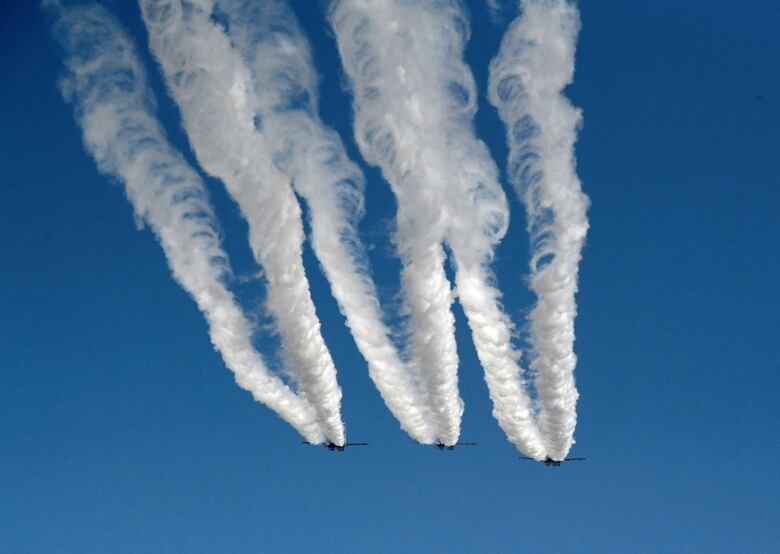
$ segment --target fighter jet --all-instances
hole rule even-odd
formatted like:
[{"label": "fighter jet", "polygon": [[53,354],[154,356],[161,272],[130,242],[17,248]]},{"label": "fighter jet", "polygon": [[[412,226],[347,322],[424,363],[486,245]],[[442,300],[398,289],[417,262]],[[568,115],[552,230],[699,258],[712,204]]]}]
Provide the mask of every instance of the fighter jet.
[{"label": "fighter jet", "polygon": [[458,442],[453,445],[447,445],[438,441],[434,446],[440,450],[454,450],[455,447],[460,446],[476,446],[480,443],[472,442]]},{"label": "fighter jet", "polygon": [[[543,460],[537,460],[547,466],[560,466],[562,462],[577,461],[583,461],[587,458],[582,457],[566,458],[563,460],[554,460],[548,456]],[[533,458],[527,457],[520,457],[520,459],[525,460],[538,461]]]},{"label": "fighter jet", "polygon": [[346,443],[342,445],[338,445],[332,442],[322,443],[317,444],[306,442],[308,441],[302,441],[303,445],[304,444],[315,446],[322,446],[326,448],[330,451],[344,451],[347,447],[360,446],[368,446],[370,443]]}]

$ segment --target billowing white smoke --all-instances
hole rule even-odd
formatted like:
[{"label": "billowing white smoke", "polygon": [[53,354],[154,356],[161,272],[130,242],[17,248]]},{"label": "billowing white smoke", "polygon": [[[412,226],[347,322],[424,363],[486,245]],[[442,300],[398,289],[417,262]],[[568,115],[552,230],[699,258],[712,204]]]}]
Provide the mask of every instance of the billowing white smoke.
[{"label": "billowing white smoke", "polygon": [[341,391],[337,383],[334,364],[320,333],[320,326],[311,297],[302,259],[303,230],[300,208],[287,178],[274,165],[268,144],[280,138],[259,134],[256,129],[249,93],[253,88],[249,72],[223,32],[210,18],[212,6],[210,1],[141,0],[142,13],[148,30],[151,49],[161,65],[169,91],[179,106],[185,128],[198,160],[205,171],[223,181],[249,223],[249,241],[256,259],[263,269],[267,282],[267,307],[273,315],[281,338],[286,369],[300,385],[300,392],[313,404],[328,439],[337,444],[344,444],[345,433],[340,414]]},{"label": "billowing white smoke", "polygon": [[588,226],[586,213],[589,202],[576,175],[573,149],[582,114],[562,95],[563,88],[572,81],[579,20],[577,9],[565,0],[522,0],[522,15],[514,21],[503,39],[499,55],[491,62],[489,94],[491,103],[496,106],[506,126],[509,149],[509,177],[526,206],[534,253],[531,260],[531,287],[539,299],[530,316],[531,342],[535,356],[530,367],[538,374],[536,386],[541,404],[540,425],[547,442],[549,456],[561,460],[571,448],[576,422],[576,404],[578,396],[573,375],[577,359],[573,351],[578,267]]},{"label": "billowing white smoke", "polygon": [[457,357],[452,336],[451,293],[443,268],[445,240],[452,250],[455,263],[457,291],[470,326],[494,404],[494,414],[511,441],[531,457],[543,458],[546,450],[534,421],[534,408],[524,388],[518,354],[511,348],[512,324],[500,308],[500,293],[490,284],[495,280],[489,268],[495,246],[507,231],[508,211],[495,166],[485,145],[476,138],[472,124],[477,100],[472,74],[463,61],[463,49],[468,36],[468,22],[460,2],[452,0],[429,0],[417,2],[368,0],[342,0],[334,5],[330,14],[346,73],[351,80],[355,101],[355,136],[367,161],[379,165],[398,198],[398,243],[405,263],[404,283],[411,307],[413,330],[419,349],[430,354],[422,375],[435,376],[428,383],[447,416],[443,429],[457,431],[461,407],[457,395]]},{"label": "billowing white smoke", "polygon": [[154,101],[130,39],[102,7],[61,9],[57,3],[48,2],[55,20],[55,36],[65,49],[67,73],[62,82],[63,94],[74,106],[87,149],[95,159],[101,172],[114,176],[124,183],[126,192],[139,220],[147,223],[155,233],[163,248],[174,277],[193,297],[208,321],[211,340],[240,385],[290,423],[310,442],[320,442],[325,438],[313,407],[269,371],[252,345],[252,328],[222,281],[230,271],[227,257],[220,244],[218,225],[212,212],[206,189],[197,174],[169,144],[153,112]]},{"label": "billowing white smoke", "polygon": [[[69,73],[62,88],[75,105],[86,143],[102,171],[122,179],[137,213],[157,233],[176,279],[191,293],[209,321],[211,338],[240,384],[290,422],[311,442],[345,442],[335,368],[321,337],[302,262],[303,226],[292,184],[310,207],[314,248],[379,390],[404,428],[420,442],[457,443],[463,408],[457,389],[457,359],[451,303],[454,296],[444,270],[446,243],[452,251],[458,294],[470,326],[494,404],[494,414],[511,441],[530,457],[563,459],[571,447],[576,420],[573,340],[578,265],[587,227],[587,200],[576,177],[573,150],[580,115],[560,93],[572,77],[579,14],[566,0],[523,0],[523,15],[512,24],[491,67],[490,98],[506,124],[510,151],[509,176],[527,207],[532,242],[531,285],[539,300],[529,316],[538,405],[529,398],[512,341],[513,325],[502,311],[490,264],[495,246],[507,230],[508,210],[493,161],[472,128],[477,99],[473,79],[462,58],[469,25],[458,0],[338,0],[328,13],[355,96],[355,135],[365,159],[381,168],[398,199],[397,246],[403,262],[402,285],[409,312],[410,364],[404,363],[390,340],[356,230],[362,211],[362,174],[347,158],[342,142],[318,118],[316,79],[307,44],[290,12],[280,4],[235,0],[213,0],[140,0],[153,51],[160,62],[198,160],[207,172],[223,180],[249,222],[251,248],[268,281],[268,304],[282,338],[285,367],[301,389],[299,397],[267,369],[251,342],[251,327],[222,281],[229,268],[202,182],[170,146],[153,114],[144,76],[126,36],[101,7],[62,11],[55,0],[48,1],[59,13],[58,36],[68,52]],[[223,29],[212,16],[227,22]]]},{"label": "billowing white smoke", "polygon": [[[450,309],[453,296],[444,268],[445,254],[442,245],[449,227],[449,212],[442,203],[452,185],[448,135],[459,132],[443,112],[453,100],[447,89],[449,84],[458,85],[458,77],[446,62],[453,61],[453,41],[461,41],[460,28],[444,13],[439,16],[416,5],[388,0],[343,0],[332,4],[329,18],[336,35],[341,58],[353,89],[355,110],[355,137],[365,159],[381,168],[398,201],[396,242],[403,264],[402,285],[409,312],[410,347],[431,400],[439,439],[447,445],[457,442],[463,409],[457,386],[458,361],[454,335],[454,319]],[[440,3],[440,8],[446,12],[448,5]]]},{"label": "billowing white smoke", "polygon": [[275,140],[266,142],[276,163],[292,181],[294,188],[309,206],[313,249],[321,264],[358,347],[368,363],[369,373],[389,408],[407,432],[419,443],[432,443],[436,438],[425,393],[418,388],[413,370],[403,362],[390,338],[390,332],[383,321],[374,284],[369,275],[367,260],[356,227],[363,214],[363,175],[359,168],[350,161],[339,136],[323,124],[318,115],[317,98],[317,79],[307,40],[300,30],[294,14],[284,3],[273,0],[216,0],[215,11],[225,18],[228,35],[241,53],[252,73],[254,88],[249,95],[261,132]]}]

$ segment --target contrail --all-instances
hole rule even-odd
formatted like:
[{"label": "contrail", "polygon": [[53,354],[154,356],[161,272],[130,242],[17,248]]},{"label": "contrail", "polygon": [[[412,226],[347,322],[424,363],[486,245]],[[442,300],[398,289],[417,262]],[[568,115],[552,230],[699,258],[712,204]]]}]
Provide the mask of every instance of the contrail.
[{"label": "contrail", "polygon": [[[375,0],[341,0],[330,6],[329,19],[335,32],[342,61],[353,90],[355,117],[354,128],[356,140],[366,161],[381,168],[398,201],[396,242],[403,265],[401,282],[409,313],[410,348],[428,390],[439,439],[447,445],[457,442],[464,404],[458,394],[458,359],[454,336],[454,320],[450,307],[454,296],[444,268],[445,254],[442,245],[449,227],[448,212],[442,201],[449,192],[450,162],[447,136],[450,131],[458,132],[442,115],[436,102],[443,101],[441,89],[450,83],[447,67],[437,65],[447,56],[452,30],[438,23],[446,18],[446,13],[440,19],[414,4]],[[448,3],[437,3],[434,9],[450,10]]]},{"label": "contrail", "polygon": [[340,445],[345,442],[345,432],[340,413],[341,390],[337,382],[334,364],[320,333],[320,326],[311,297],[302,259],[302,249],[304,237],[300,208],[287,178],[275,166],[269,155],[268,142],[277,139],[257,133],[248,93],[252,90],[251,75],[221,29],[210,20],[211,1],[181,2],[177,0],[141,0],[142,13],[149,35],[150,48],[161,65],[169,91],[181,110],[183,123],[198,161],[207,173],[222,180],[249,223],[249,241],[255,258],[263,269],[267,280],[267,307],[274,317],[282,342],[282,350],[286,369],[299,384],[300,391],[314,406],[328,440]]},{"label": "contrail", "polygon": [[[471,72],[462,60],[469,24],[460,1],[432,0],[412,3],[396,1],[342,0],[333,7],[331,18],[346,71],[355,90],[355,134],[366,160],[381,166],[399,201],[399,242],[411,265],[425,263],[425,273],[413,273],[412,284],[424,283],[420,288],[449,294],[449,286],[441,268],[444,257],[441,245],[444,241],[451,247],[455,263],[457,292],[472,331],[474,341],[494,405],[494,415],[510,440],[528,455],[541,460],[547,452],[535,420],[535,408],[525,389],[518,354],[511,346],[513,326],[500,307],[500,292],[491,284],[496,280],[488,266],[496,246],[506,232],[509,215],[505,196],[498,181],[497,170],[486,146],[474,136],[473,119],[476,109],[476,89]],[[449,314],[449,303],[439,303],[436,318],[446,321]],[[425,275],[440,275],[436,290],[426,287]],[[443,343],[451,327],[430,327]],[[456,376],[448,374],[448,384],[457,388]],[[458,360],[453,351],[454,365],[445,369],[454,371]],[[429,253],[416,247],[431,245]]]},{"label": "contrail", "polygon": [[589,224],[586,215],[589,201],[582,191],[576,173],[573,149],[582,114],[562,94],[562,89],[573,80],[576,41],[580,26],[577,8],[565,0],[522,0],[522,15],[512,23],[503,40],[499,53],[490,65],[489,97],[506,125],[509,148],[509,176],[526,208],[534,253],[530,262],[531,286],[538,299],[530,315],[530,341],[535,354],[531,366],[538,376],[535,384],[541,404],[540,425],[546,439],[549,457],[562,460],[571,448],[576,421],[576,404],[578,397],[573,374],[577,359],[573,351],[578,265]]},{"label": "contrail", "polygon": [[361,170],[349,159],[339,135],[325,126],[319,117],[317,78],[308,42],[299,27],[294,13],[283,3],[275,0],[260,2],[252,0],[216,0],[215,11],[227,18],[226,30],[234,45],[238,48],[252,73],[254,89],[249,94],[262,133],[276,138],[268,143],[275,163],[291,180],[296,192],[304,198],[309,208],[313,249],[321,263],[332,290],[360,351],[368,363],[369,374],[389,408],[406,432],[419,443],[431,443],[436,440],[426,396],[417,385],[413,368],[404,363],[390,338],[391,334],[384,321],[357,226],[364,212],[363,201],[364,179]]},{"label": "contrail", "polygon": [[131,40],[106,10],[98,6],[64,9],[56,2],[47,2],[42,5],[55,17],[54,35],[64,49],[67,71],[61,85],[65,98],[73,104],[86,148],[94,158],[100,171],[122,181],[139,222],[146,222],[157,236],[175,278],[192,296],[207,319],[212,342],[235,375],[237,383],[291,424],[310,442],[321,442],[325,437],[313,408],[305,399],[298,396],[277,377],[270,373],[252,345],[252,328],[223,282],[230,272],[227,256],[220,244],[218,224],[212,211],[206,189],[198,175],[170,145],[154,113],[154,101]]}]

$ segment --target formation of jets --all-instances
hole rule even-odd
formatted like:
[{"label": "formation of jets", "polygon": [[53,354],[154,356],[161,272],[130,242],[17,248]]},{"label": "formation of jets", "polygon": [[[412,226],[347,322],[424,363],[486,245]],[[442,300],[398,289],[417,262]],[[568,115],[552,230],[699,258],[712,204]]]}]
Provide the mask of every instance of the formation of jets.
[{"label": "formation of jets", "polygon": [[[303,440],[303,444],[314,446],[320,446],[324,447],[330,451],[343,451],[347,448],[357,446],[367,446],[370,444],[365,442],[347,443],[340,445],[332,442],[318,443],[311,443]],[[579,461],[583,461],[587,459],[583,457],[576,457],[566,458],[562,460],[556,460],[548,456],[543,460],[537,460],[533,458],[520,456],[519,459],[539,462],[548,467],[559,467],[563,462]],[[453,450],[459,446],[479,446],[478,442],[459,442],[450,445],[440,442],[438,442],[433,445],[437,450]]]}]

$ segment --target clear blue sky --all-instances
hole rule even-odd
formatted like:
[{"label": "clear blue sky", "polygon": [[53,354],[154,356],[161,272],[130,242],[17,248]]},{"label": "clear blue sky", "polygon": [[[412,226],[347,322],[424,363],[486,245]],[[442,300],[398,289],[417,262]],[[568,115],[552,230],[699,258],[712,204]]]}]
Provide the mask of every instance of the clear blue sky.
[{"label": "clear blue sky", "polygon": [[[579,174],[592,201],[590,230],[582,264],[577,327],[579,422],[574,453],[589,461],[553,469],[521,461],[493,420],[487,392],[462,314],[457,307],[461,394],[466,403],[462,438],[481,442],[478,448],[441,452],[412,443],[383,406],[310,251],[306,261],[325,336],[337,364],[344,393],[343,411],[351,440],[369,440],[372,446],[339,454],[302,446],[294,431],[238,387],[209,342],[205,324],[193,301],[173,282],[160,249],[149,230],[138,232],[121,187],[100,176],[81,144],[79,130],[55,86],[62,62],[34,1],[8,0],[0,8],[0,548],[9,552],[377,552],[381,551],[470,552],[780,552],[778,326],[780,214],[780,3],[768,0],[746,2],[583,0],[575,82],[567,91],[586,119],[577,147]],[[321,75],[323,118],[341,132],[355,160],[360,160],[351,135],[350,112],[334,44],[316,1],[294,3],[312,42]],[[468,57],[483,95],[476,125],[502,168],[507,154],[500,122],[484,98],[488,65],[509,19],[491,24],[483,2],[474,0]],[[394,209],[392,195],[375,170],[366,168],[369,181],[364,240],[372,245],[377,278],[391,294],[398,279],[385,232]],[[533,300],[522,284],[528,253],[522,208],[511,193],[513,225],[499,252],[499,276],[509,312],[519,322]],[[136,37],[154,80],[162,119],[175,143],[193,159],[149,55],[135,2],[105,2]],[[237,271],[251,271],[244,224],[218,182],[209,182]]]}]

